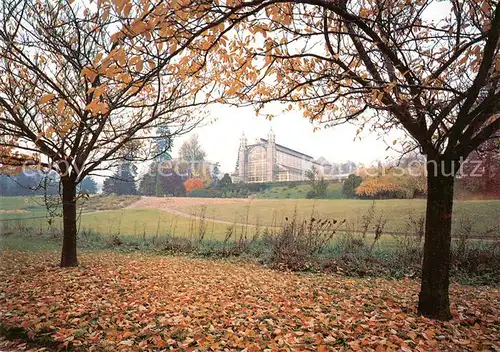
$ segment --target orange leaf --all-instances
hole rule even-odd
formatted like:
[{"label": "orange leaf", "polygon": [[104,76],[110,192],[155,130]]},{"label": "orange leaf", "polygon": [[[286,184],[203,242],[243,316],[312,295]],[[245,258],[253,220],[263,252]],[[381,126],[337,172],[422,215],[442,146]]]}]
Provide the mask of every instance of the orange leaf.
[{"label": "orange leaf", "polygon": [[64,100],[62,99],[60,100],[59,101],[57,105],[57,110],[59,114],[63,114],[61,113],[64,111],[65,105],[66,105]]},{"label": "orange leaf", "polygon": [[47,103],[51,101],[55,98],[55,94],[46,94],[48,95],[44,95],[39,101],[39,104],[43,104]]}]

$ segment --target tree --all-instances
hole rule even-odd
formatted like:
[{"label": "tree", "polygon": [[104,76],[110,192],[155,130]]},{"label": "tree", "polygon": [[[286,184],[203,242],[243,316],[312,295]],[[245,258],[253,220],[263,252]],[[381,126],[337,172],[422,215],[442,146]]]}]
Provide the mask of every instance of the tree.
[{"label": "tree", "polygon": [[150,166],[148,172],[144,174],[140,180],[139,185],[139,192],[141,195],[152,196],[162,196],[163,192],[159,191],[159,187],[158,178],[159,178],[157,170],[157,163],[153,162]]},{"label": "tree", "polygon": [[186,196],[186,190],[184,184],[184,179],[181,173],[177,172],[173,167],[171,168],[165,168],[161,170],[163,175],[159,180],[161,186],[161,190],[163,191],[165,195],[168,195],[176,197],[182,197]]},{"label": "tree", "polygon": [[500,196],[500,154],[497,147],[493,141],[488,141],[482,145],[480,149],[470,154],[466,161],[463,164],[460,173],[459,184],[469,192],[486,197],[496,197]]},{"label": "tree", "polygon": [[219,176],[220,172],[219,168],[219,164],[217,161],[213,166],[211,175],[212,181],[212,187],[215,188],[218,186],[219,180]]},{"label": "tree", "polygon": [[155,140],[156,157],[149,167],[149,171],[141,178],[139,186],[139,192],[144,195],[153,196],[161,196],[165,195],[165,190],[164,192],[160,178],[164,176],[159,171],[163,164],[171,160],[170,152],[172,148],[172,139],[169,133],[170,131],[167,125],[160,125],[157,129],[157,135],[162,137]]},{"label": "tree", "polygon": [[193,134],[191,138],[183,142],[179,151],[179,155],[182,160],[189,162],[201,162],[206,158],[206,153],[199,142],[198,134]]},{"label": "tree", "polygon": [[425,195],[427,191],[425,179],[425,167],[419,160],[414,160],[414,163],[406,164],[406,167],[394,166],[383,166],[380,162],[377,167],[361,168],[358,171],[362,179],[361,183],[356,189],[355,193],[359,198],[378,199],[396,198],[401,199],[411,199],[417,196]]},{"label": "tree", "polygon": [[399,0],[371,1],[285,0],[281,1],[265,0],[246,2],[237,1],[202,7],[205,2],[185,1],[182,6],[201,19],[201,12],[206,13],[203,18],[231,19],[226,24],[213,29],[198,48],[209,72],[198,71],[201,83],[211,78],[220,82],[221,101],[240,105],[253,103],[259,112],[266,103],[277,101],[285,103],[285,111],[297,107],[303,111],[304,117],[330,127],[343,123],[359,123],[360,127],[385,133],[392,128],[404,130],[408,137],[399,144],[404,151],[419,150],[427,157],[427,200],[424,255],[418,311],[427,317],[446,320],[451,318],[449,299],[449,274],[454,181],[462,160],[486,141],[492,139],[500,127],[499,42],[500,30],[500,4],[493,0],[448,1],[449,11],[438,11],[438,0],[408,1]]},{"label": "tree", "polygon": [[228,188],[233,184],[230,175],[227,173],[226,172],[220,181],[218,185],[218,188],[224,189],[222,188]]},{"label": "tree", "polygon": [[356,175],[354,174],[350,174],[346,180],[344,182],[342,186],[342,191],[343,195],[347,198],[355,198],[356,194],[356,190],[359,186],[361,184],[362,180],[361,176]]},{"label": "tree", "polygon": [[156,151],[155,149],[156,156],[155,160],[159,162],[167,160],[171,160],[171,156],[170,153],[173,145],[172,138],[168,124],[162,124],[157,127],[156,132],[158,137],[155,141]]},{"label": "tree", "polygon": [[[203,116],[190,113],[191,107],[204,104],[207,100],[201,96],[194,99],[199,88],[171,73],[188,70],[192,63],[178,58],[183,48],[189,44],[184,35],[186,30],[175,30],[174,25],[185,26],[184,21],[173,12],[162,11],[163,20],[172,19],[168,29],[146,34],[150,27],[139,18],[144,11],[122,3],[116,5],[102,0],[99,7],[81,7],[80,2],[66,1],[5,0],[0,6],[0,152],[1,164],[22,165],[25,161],[20,152],[29,155],[47,169],[53,169],[61,175],[64,232],[60,264],[64,267],[77,265],[76,227],[76,191],[78,183],[89,175],[114,166],[126,155],[133,152],[137,160],[147,160],[156,156],[153,146],[155,139],[174,136],[191,130]],[[166,135],[156,135],[154,131],[158,126],[169,126]],[[151,39],[158,44],[147,45]]]},{"label": "tree", "polygon": [[205,187],[209,187],[211,186],[213,181],[212,179],[212,175],[209,163],[201,162],[197,163],[192,163],[191,166],[191,170],[192,178],[196,178],[202,180],[203,184],[204,182]]},{"label": "tree", "polygon": [[107,194],[126,195],[133,195],[137,194],[135,183],[135,179],[137,175],[137,167],[130,162],[125,162],[119,166],[113,175],[105,179],[103,183],[103,193]]},{"label": "tree", "polygon": [[307,198],[324,198],[326,195],[328,185],[324,178],[325,177],[319,177],[319,172],[314,165],[311,169],[306,171],[306,177],[308,178],[308,182],[312,189],[307,193]]},{"label": "tree", "polygon": [[87,194],[96,194],[97,192],[97,185],[93,178],[89,176],[86,176],[78,186],[78,190],[76,191],[80,192],[84,189]]},{"label": "tree", "polygon": [[184,184],[186,192],[189,193],[195,190],[197,190],[205,188],[205,186],[204,182],[200,179],[193,178],[185,181]]}]

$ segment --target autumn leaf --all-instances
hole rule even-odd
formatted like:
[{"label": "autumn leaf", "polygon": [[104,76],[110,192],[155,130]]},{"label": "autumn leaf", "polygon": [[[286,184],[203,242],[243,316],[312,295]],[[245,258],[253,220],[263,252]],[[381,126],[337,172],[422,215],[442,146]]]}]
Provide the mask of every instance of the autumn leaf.
[{"label": "autumn leaf", "polygon": [[61,101],[60,99],[57,105],[57,110],[59,114],[62,114],[66,105],[65,100],[61,99]]},{"label": "autumn leaf", "polygon": [[45,104],[53,100],[56,96],[55,94],[46,94],[48,95],[44,95],[41,99],[40,97],[39,104],[42,105],[40,104]]},{"label": "autumn leaf", "polygon": [[82,77],[86,78],[90,83],[94,82],[98,74],[96,70],[92,68],[88,67],[86,67],[82,69],[81,73],[81,77]]},{"label": "autumn leaf", "polygon": [[139,72],[141,72],[143,68],[143,63],[142,59],[138,58],[140,59],[136,62],[135,67],[136,65],[136,70]]},{"label": "autumn leaf", "polygon": [[[451,288],[452,301],[464,303],[453,308],[460,313],[450,322],[434,322],[418,316],[412,306],[419,287],[417,280],[395,280],[379,278],[350,279],[331,275],[301,275],[276,271],[244,261],[233,262],[176,256],[154,256],[137,252],[126,254],[107,252],[84,253],[80,258],[82,266],[70,269],[57,268],[53,264],[58,254],[51,252],[22,252],[2,250],[0,254],[0,323],[2,327],[28,331],[35,341],[48,341],[57,345],[54,349],[143,351],[156,350],[279,351],[283,350],[332,351],[342,350],[365,351],[404,351],[495,350],[498,325],[500,291],[486,286],[475,287],[453,284]],[[473,317],[474,325],[467,321]]]}]

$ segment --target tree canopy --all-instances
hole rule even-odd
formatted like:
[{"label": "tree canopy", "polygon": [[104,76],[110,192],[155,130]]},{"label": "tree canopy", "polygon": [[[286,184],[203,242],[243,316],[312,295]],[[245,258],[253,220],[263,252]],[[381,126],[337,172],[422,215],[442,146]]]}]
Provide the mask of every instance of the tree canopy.
[{"label": "tree canopy", "polygon": [[180,158],[185,161],[190,162],[200,162],[204,160],[206,156],[206,153],[199,141],[199,138],[197,134],[193,134],[188,140],[184,141],[180,148],[179,153]]}]

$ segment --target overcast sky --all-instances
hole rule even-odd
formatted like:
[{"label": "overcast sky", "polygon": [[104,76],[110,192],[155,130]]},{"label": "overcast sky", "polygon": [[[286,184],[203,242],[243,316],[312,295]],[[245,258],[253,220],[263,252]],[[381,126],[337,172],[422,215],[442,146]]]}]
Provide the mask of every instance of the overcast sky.
[{"label": "overcast sky", "polygon": [[192,132],[174,139],[173,156],[177,158],[180,145],[193,134],[198,134],[201,143],[207,154],[207,160],[220,163],[222,172],[230,172],[234,171],[241,134],[245,132],[249,145],[259,138],[266,138],[271,127],[275,134],[277,143],[304,153],[316,158],[322,156],[331,162],[340,162],[350,160],[367,164],[377,160],[382,160],[392,152],[386,151],[387,143],[391,143],[398,136],[393,133],[381,137],[375,134],[362,133],[362,140],[355,139],[357,127],[350,125],[344,125],[313,132],[313,125],[297,111],[288,112],[283,115],[276,116],[271,122],[263,117],[257,116],[252,108],[240,108],[219,105],[211,107],[208,111],[211,122],[197,128]]}]

